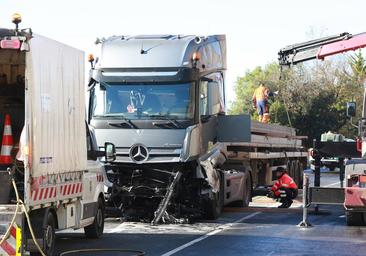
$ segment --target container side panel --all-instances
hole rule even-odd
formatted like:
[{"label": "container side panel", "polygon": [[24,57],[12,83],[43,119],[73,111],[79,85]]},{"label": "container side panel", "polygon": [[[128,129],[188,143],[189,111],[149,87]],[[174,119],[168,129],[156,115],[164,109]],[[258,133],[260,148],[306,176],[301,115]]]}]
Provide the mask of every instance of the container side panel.
[{"label": "container side panel", "polygon": [[47,38],[36,35],[30,41],[30,50],[26,56],[26,76],[28,84],[29,96],[29,110],[27,114],[30,127],[29,138],[30,146],[30,172],[33,177],[43,177],[47,175],[85,170],[87,163],[85,124],[84,53],[78,50]]}]

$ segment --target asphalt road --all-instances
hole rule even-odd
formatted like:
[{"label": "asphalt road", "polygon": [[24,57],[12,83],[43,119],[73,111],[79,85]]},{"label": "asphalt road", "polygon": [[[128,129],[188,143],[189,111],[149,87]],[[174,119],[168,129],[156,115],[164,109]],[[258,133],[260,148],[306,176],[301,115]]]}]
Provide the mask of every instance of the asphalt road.
[{"label": "asphalt road", "polygon": [[[173,255],[269,255],[365,255],[366,237],[366,227],[348,227],[345,223],[344,209],[340,206],[320,206],[320,214],[316,215],[311,210],[309,219],[313,227],[304,229],[296,226],[302,219],[301,201],[296,201],[290,209],[276,209],[277,203],[264,197],[256,197],[250,208],[227,208],[220,218],[213,222],[202,222],[189,225],[166,225],[152,226],[148,224],[127,222],[123,223],[114,219],[107,219],[105,233],[102,238],[95,240],[85,239],[82,230],[76,231],[68,231],[59,233],[56,243],[58,254],[68,250],[87,248],[121,248],[145,251],[147,255],[162,255],[166,256]],[[322,181],[324,186],[339,186],[337,174],[322,174]],[[135,255],[130,253],[110,253],[86,254],[71,254],[80,256],[89,255]]]}]

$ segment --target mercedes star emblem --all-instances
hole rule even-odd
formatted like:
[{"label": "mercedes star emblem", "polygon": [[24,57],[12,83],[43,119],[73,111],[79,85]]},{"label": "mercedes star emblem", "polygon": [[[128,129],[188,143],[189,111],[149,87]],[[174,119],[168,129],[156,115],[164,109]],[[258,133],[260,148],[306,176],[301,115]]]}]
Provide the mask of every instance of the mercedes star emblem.
[{"label": "mercedes star emblem", "polygon": [[132,161],[133,161],[136,163],[141,163],[147,160],[149,156],[148,150],[145,145],[140,144],[136,144],[132,146],[130,150],[129,155]]}]

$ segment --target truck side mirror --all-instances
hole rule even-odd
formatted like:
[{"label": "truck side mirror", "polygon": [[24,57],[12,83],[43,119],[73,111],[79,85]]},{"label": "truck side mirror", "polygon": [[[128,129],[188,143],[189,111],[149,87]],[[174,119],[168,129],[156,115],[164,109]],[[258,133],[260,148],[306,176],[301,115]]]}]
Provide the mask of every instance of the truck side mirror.
[{"label": "truck side mirror", "polygon": [[116,152],[115,145],[113,143],[107,142],[105,144],[105,161],[108,162],[114,162],[112,161],[116,160]]},{"label": "truck side mirror", "polygon": [[214,115],[220,112],[220,90],[219,85],[216,81],[212,81],[208,83],[208,114],[210,115]]},{"label": "truck side mirror", "polygon": [[356,102],[347,102],[346,113],[347,117],[352,117],[356,116]]}]

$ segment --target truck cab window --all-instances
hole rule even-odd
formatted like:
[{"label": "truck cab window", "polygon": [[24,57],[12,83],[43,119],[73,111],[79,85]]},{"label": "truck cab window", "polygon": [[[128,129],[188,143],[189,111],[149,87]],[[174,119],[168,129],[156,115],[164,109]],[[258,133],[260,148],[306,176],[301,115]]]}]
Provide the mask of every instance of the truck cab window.
[{"label": "truck cab window", "polygon": [[189,120],[194,118],[194,83],[160,84],[116,84],[102,83],[96,86],[94,93],[92,114],[93,118],[116,118],[121,117],[133,120],[148,120],[160,116],[168,118],[173,118],[177,120]]}]

